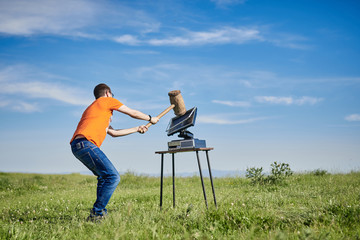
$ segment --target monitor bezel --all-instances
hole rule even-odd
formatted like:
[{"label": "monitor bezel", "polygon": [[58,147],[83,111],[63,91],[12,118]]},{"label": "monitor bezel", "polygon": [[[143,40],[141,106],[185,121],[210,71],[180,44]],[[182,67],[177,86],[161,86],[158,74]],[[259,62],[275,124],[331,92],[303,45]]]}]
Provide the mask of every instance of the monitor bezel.
[{"label": "monitor bezel", "polygon": [[[168,126],[166,130],[168,136],[175,134],[187,129],[188,128],[194,126],[195,124],[197,113],[197,107],[190,108],[192,109],[187,110],[185,114],[181,116],[177,116],[171,119]],[[174,123],[177,120],[181,118],[184,118],[183,122],[184,121],[186,121],[188,117],[192,117],[192,121],[190,123],[186,124],[175,130],[170,131],[171,128]],[[193,118],[192,116],[193,114]]]}]

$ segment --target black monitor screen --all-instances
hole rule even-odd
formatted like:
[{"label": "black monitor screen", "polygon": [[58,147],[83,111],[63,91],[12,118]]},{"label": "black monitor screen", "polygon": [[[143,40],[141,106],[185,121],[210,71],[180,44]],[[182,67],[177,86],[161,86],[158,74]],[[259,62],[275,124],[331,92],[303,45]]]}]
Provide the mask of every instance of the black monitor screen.
[{"label": "black monitor screen", "polygon": [[196,118],[197,110],[197,108],[195,107],[186,112],[184,115],[175,117],[171,119],[168,127],[166,131],[168,132],[167,135],[170,136],[185,129],[189,127],[194,126]]}]

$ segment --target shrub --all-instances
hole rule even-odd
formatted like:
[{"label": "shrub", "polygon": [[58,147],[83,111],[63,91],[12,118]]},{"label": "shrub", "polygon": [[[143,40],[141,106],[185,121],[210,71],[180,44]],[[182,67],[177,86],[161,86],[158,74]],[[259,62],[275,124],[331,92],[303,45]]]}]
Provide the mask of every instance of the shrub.
[{"label": "shrub", "polygon": [[250,181],[254,184],[258,183],[262,184],[264,180],[264,174],[262,173],[263,169],[261,166],[261,168],[257,168],[253,167],[254,168],[250,168],[246,169],[246,178],[248,178],[252,180]]},{"label": "shrub", "polygon": [[262,172],[263,168],[247,168],[246,171],[246,178],[250,179],[252,184],[262,184],[260,185],[269,184],[276,184],[282,182],[286,178],[292,175],[293,173],[290,168],[289,164],[283,163],[279,163],[275,162],[271,164],[271,174],[267,176],[265,176]]},{"label": "shrub", "polygon": [[312,170],[312,174],[316,176],[323,176],[329,173],[325,170],[317,169],[313,171]]},{"label": "shrub", "polygon": [[269,177],[269,181],[272,183],[280,182],[284,180],[286,178],[292,175],[293,173],[290,168],[288,163],[279,163],[275,162],[271,164],[272,169],[271,170],[271,174]]}]

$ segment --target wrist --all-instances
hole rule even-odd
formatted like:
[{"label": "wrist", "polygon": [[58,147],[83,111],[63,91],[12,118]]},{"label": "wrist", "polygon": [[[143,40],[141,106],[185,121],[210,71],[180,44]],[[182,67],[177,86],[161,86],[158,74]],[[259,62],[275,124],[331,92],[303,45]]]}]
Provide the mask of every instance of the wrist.
[{"label": "wrist", "polygon": [[149,120],[147,121],[151,122],[152,119],[151,115],[147,115],[149,116]]}]

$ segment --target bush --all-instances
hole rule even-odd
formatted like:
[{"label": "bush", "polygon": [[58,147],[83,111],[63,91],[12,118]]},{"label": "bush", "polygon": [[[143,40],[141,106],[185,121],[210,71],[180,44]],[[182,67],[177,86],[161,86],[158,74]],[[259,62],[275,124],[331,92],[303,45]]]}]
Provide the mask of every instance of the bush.
[{"label": "bush", "polygon": [[317,169],[313,171],[312,170],[312,174],[316,176],[323,176],[329,173],[325,170]]},{"label": "bush", "polygon": [[264,174],[262,172],[263,168],[258,168],[252,167],[254,168],[250,168],[246,169],[246,178],[249,178],[253,184],[259,183],[263,183],[264,179]]},{"label": "bush", "polygon": [[289,164],[283,163],[279,163],[275,162],[271,164],[271,174],[267,176],[265,176],[262,172],[263,168],[250,168],[246,169],[246,178],[250,179],[252,184],[258,184],[262,185],[267,184],[276,184],[282,182],[286,178],[292,175],[293,173],[290,168]]}]

